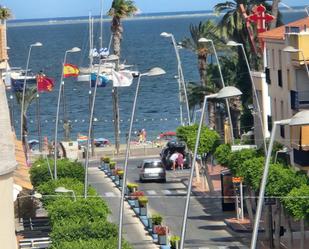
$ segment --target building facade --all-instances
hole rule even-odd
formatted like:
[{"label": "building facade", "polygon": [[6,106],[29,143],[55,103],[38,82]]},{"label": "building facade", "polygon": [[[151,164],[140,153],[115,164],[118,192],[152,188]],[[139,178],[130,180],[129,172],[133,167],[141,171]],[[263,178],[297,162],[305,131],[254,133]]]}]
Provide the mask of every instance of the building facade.
[{"label": "building facade", "polygon": [[[269,126],[273,121],[288,119],[298,112],[304,109],[309,109],[309,73],[308,69],[309,55],[309,17],[279,27],[265,32],[259,35],[265,41],[265,53],[264,57],[265,63],[265,74],[269,99],[268,102],[263,101],[263,106],[270,105],[270,114],[268,117]],[[286,146],[289,150],[292,164],[303,170],[309,170],[309,126],[297,126],[292,128],[288,126],[280,126],[280,131],[276,136],[276,140]]]}]

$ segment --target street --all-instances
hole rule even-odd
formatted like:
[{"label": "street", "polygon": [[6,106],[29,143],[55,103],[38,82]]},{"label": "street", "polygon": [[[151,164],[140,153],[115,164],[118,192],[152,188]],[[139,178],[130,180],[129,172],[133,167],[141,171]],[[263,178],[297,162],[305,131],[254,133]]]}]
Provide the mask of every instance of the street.
[{"label": "street", "polygon": [[[235,233],[228,228],[224,222],[223,219],[235,215],[230,213],[223,213],[221,210],[221,200],[215,197],[209,198],[194,195],[191,199],[186,233],[185,248],[190,249],[202,249],[247,248],[248,242],[247,234],[243,234]],[[139,190],[144,191],[149,200],[149,209],[150,213],[160,213],[163,217],[163,223],[169,226],[172,235],[180,235],[181,231],[183,213],[185,204],[186,187],[182,180],[188,179],[189,173],[188,169],[181,171],[167,171],[167,183],[151,182],[139,183],[139,170],[137,167],[143,159],[129,159],[128,168],[127,182],[134,182],[139,184]],[[103,184],[106,175],[100,171],[95,171],[95,167],[99,164],[92,162],[89,172],[89,182],[108,202],[113,212],[112,220],[117,223],[118,219],[118,211],[120,196],[119,190],[112,186],[108,186],[107,183]],[[131,244],[137,237],[131,238],[135,232],[128,230],[124,227],[124,235]],[[123,160],[119,160],[116,165],[123,167]],[[143,247],[134,247],[138,249]]]}]

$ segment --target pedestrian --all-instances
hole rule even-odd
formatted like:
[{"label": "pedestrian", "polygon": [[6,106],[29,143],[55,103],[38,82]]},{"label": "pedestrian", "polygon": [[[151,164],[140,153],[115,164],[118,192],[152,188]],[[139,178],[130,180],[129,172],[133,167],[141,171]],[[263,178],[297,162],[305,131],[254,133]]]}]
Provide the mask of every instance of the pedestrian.
[{"label": "pedestrian", "polygon": [[175,152],[171,155],[170,159],[172,162],[172,168],[174,172],[176,169],[176,160],[178,157],[178,152]]},{"label": "pedestrian", "polygon": [[183,170],[184,162],[184,158],[182,153],[178,153],[178,156],[176,160],[177,166],[180,167],[181,170]]},{"label": "pedestrian", "polygon": [[143,143],[146,143],[147,139],[145,138],[147,138],[147,134],[145,129],[143,128],[141,132],[142,132],[142,135]]},{"label": "pedestrian", "polygon": [[139,130],[138,135],[138,142],[141,143],[143,142],[143,134],[141,130]]}]

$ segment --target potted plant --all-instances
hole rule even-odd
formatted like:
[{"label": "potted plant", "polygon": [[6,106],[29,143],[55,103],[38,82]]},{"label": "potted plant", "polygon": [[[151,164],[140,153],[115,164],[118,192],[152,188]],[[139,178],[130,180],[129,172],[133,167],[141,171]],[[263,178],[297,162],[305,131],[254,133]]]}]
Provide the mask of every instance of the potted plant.
[{"label": "potted plant", "polygon": [[179,247],[180,237],[175,235],[174,235],[170,237],[170,241],[171,249],[178,249]]},{"label": "potted plant", "polygon": [[108,172],[109,174],[107,175],[111,175],[113,170],[116,168],[116,162],[112,161],[110,161],[109,164],[109,168]]},{"label": "potted plant", "polygon": [[143,191],[135,191],[135,192],[130,194],[128,197],[128,199],[136,201],[134,203],[134,207],[137,207],[135,208],[139,207],[138,198],[139,197],[143,196],[145,195]]},{"label": "potted plant", "polygon": [[159,214],[154,214],[150,217],[152,218],[149,218],[148,223],[149,221],[149,226],[151,226],[153,234],[154,232],[155,234],[155,227],[161,225],[162,221],[163,221],[163,217]]},{"label": "potted plant", "polygon": [[119,182],[119,186],[122,187],[123,183],[123,177],[124,171],[121,169],[117,169],[116,172],[117,177],[118,175],[118,179],[117,179]]},{"label": "potted plant", "polygon": [[103,164],[103,168],[107,170],[109,169],[110,158],[108,157],[102,157],[101,160]]},{"label": "potted plant", "polygon": [[127,186],[128,191],[128,195],[130,195],[132,193],[136,192],[138,189],[138,184],[134,183],[128,183]]},{"label": "potted plant", "polygon": [[148,198],[145,196],[140,196],[139,198],[138,196],[139,210],[139,215],[142,216],[146,216],[147,214],[147,208]]},{"label": "potted plant", "polygon": [[158,243],[161,245],[167,245],[168,243],[168,236],[169,230],[167,226],[162,225],[159,225],[155,226],[155,232],[158,236]]}]

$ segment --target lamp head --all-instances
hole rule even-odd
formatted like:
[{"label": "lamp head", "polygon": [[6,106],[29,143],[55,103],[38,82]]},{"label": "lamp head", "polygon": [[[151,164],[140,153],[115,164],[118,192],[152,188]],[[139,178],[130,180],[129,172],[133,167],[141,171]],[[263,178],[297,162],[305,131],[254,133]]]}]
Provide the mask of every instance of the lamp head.
[{"label": "lamp head", "polygon": [[203,37],[198,40],[199,43],[203,43],[212,42],[212,41],[213,40],[209,39]]},{"label": "lamp head", "polygon": [[228,41],[227,44],[227,46],[232,46],[237,47],[235,46],[240,46],[241,44],[234,41]]},{"label": "lamp head", "polygon": [[160,36],[165,37],[170,37],[173,35],[171,33],[163,32],[160,34]]},{"label": "lamp head", "polygon": [[242,95],[242,92],[237,88],[232,86],[229,86],[222,88],[217,94],[216,98],[225,98],[236,97]]},{"label": "lamp head", "polygon": [[36,43],[30,45],[33,47],[39,47],[44,45],[40,42],[36,42]]},{"label": "lamp head", "polygon": [[62,186],[58,187],[55,189],[55,192],[60,193],[66,193],[70,191],[64,187],[60,187]]},{"label": "lamp head", "polygon": [[290,126],[295,126],[299,125],[300,126],[305,125],[309,125],[309,110],[304,110],[302,111],[301,111],[296,114],[292,117],[290,122],[289,123]]},{"label": "lamp head", "polygon": [[146,73],[148,77],[149,76],[157,76],[161,75],[166,74],[165,70],[161,69],[163,68],[157,67],[155,67],[151,69]]},{"label": "lamp head", "polygon": [[283,49],[284,52],[293,53],[299,52],[301,50],[294,48],[296,47],[290,46],[288,46]]},{"label": "lamp head", "polygon": [[73,53],[82,51],[81,50],[81,49],[77,47],[73,47],[73,48],[67,51],[68,52]]}]

